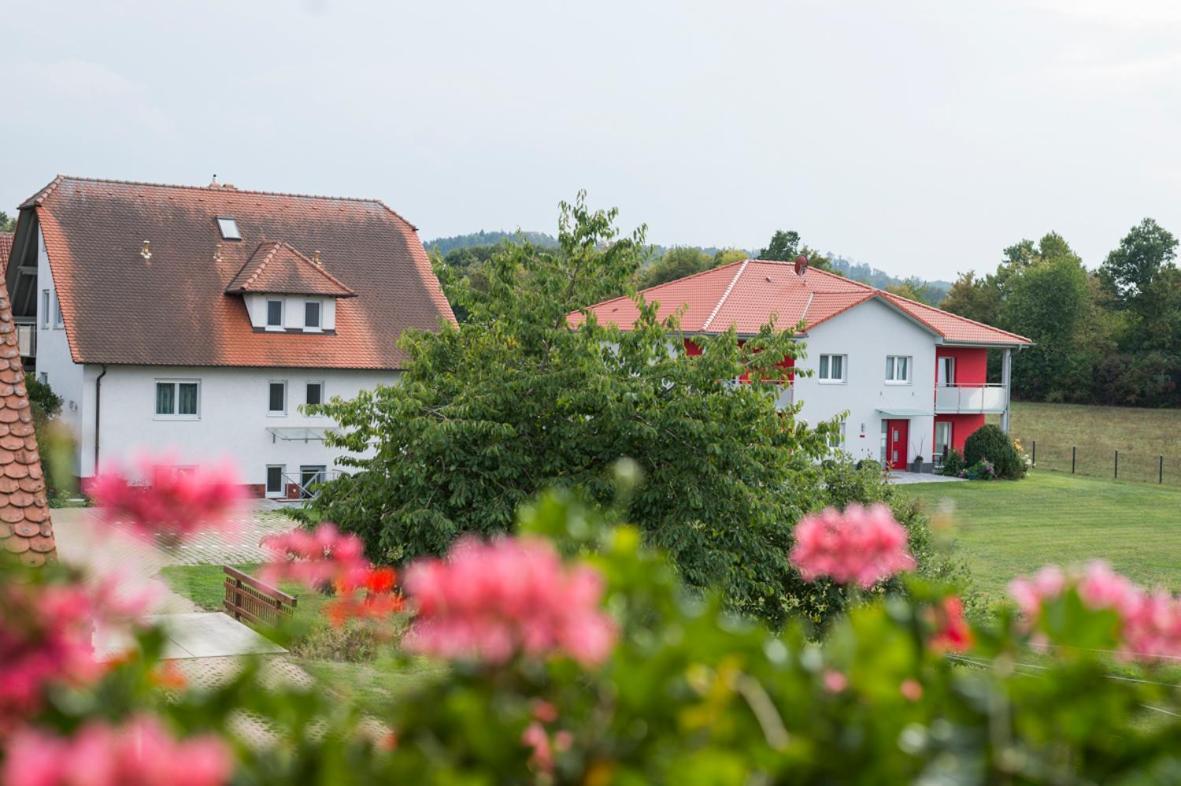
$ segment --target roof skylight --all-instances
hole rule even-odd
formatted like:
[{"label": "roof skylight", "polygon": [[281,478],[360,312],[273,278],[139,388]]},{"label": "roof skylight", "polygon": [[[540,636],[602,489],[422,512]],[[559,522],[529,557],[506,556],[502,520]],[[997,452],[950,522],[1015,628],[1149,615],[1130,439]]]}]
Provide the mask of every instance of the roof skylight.
[{"label": "roof skylight", "polygon": [[217,221],[220,233],[223,239],[228,240],[240,240],[241,236],[235,219],[231,217],[218,217]]}]

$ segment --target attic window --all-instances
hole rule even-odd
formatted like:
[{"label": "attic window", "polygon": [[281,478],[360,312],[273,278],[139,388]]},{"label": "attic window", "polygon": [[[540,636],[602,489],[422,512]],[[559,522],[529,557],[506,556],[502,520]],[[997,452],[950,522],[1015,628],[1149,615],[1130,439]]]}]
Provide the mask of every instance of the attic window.
[{"label": "attic window", "polygon": [[219,230],[222,238],[226,240],[240,240],[241,238],[235,218],[230,217],[218,217],[217,220]]}]

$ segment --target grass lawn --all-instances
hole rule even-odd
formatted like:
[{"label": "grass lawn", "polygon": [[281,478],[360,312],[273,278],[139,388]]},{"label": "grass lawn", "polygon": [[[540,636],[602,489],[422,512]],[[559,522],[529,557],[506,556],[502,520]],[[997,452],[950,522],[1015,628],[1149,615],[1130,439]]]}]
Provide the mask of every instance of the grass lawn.
[{"label": "grass lawn", "polygon": [[1108,478],[1114,475],[1114,451],[1120,451],[1120,478],[1155,483],[1158,478],[1158,456],[1164,456],[1164,483],[1181,486],[1181,409],[1151,409],[1026,402],[1013,402],[1012,432],[1028,452],[1036,439],[1038,468],[1070,472],[1071,465],[1071,447],[1077,447],[1076,470],[1079,474]]},{"label": "grass lawn", "polygon": [[966,559],[978,588],[989,595],[1000,595],[1011,578],[1051,562],[1070,564],[1097,558],[1107,559],[1118,570],[1146,586],[1163,585],[1174,591],[1181,591],[1181,489],[1080,477],[1036,470],[1022,481],[987,481],[921,484],[898,486],[898,494],[919,498],[929,512],[946,499],[954,504],[958,555]]},{"label": "grass lawn", "polygon": [[[357,659],[349,649],[359,640],[350,636],[347,630],[332,627],[322,610],[329,598],[295,584],[283,584],[280,589],[298,598],[290,640],[279,637],[279,642],[291,650],[293,661],[343,699],[354,703],[364,712],[379,714],[383,705],[403,691],[444,672],[435,667],[425,664],[407,670],[403,665],[394,666],[376,658]],[[168,566],[162,569],[161,576],[174,592],[188,598],[201,608],[212,611],[222,611],[224,575],[221,565],[197,565],[193,566]],[[235,565],[240,570],[251,574],[258,565]],[[276,636],[276,632],[263,630],[264,635]]]}]

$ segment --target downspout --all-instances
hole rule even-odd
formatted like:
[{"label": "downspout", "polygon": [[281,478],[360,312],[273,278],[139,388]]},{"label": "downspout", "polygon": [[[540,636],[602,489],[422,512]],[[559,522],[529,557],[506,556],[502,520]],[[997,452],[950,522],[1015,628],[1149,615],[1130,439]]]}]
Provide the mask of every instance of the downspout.
[{"label": "downspout", "polygon": [[96,377],[95,390],[95,426],[94,449],[94,474],[97,474],[99,470],[100,447],[101,386],[103,378],[107,373],[107,367],[104,363],[101,373]]}]

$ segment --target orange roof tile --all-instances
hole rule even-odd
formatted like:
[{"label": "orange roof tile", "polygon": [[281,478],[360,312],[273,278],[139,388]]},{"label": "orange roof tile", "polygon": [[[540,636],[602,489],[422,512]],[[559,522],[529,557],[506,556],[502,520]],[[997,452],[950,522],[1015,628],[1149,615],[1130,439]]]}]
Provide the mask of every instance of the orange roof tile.
[{"label": "orange roof tile", "polygon": [[[407,359],[397,340],[408,329],[436,330],[454,318],[414,227],[380,201],[256,192],[221,186],[191,187],[60,177],[22,204],[21,223],[34,217],[41,227],[65,323],[66,335],[74,362],[149,365],[399,369]],[[299,256],[321,250],[323,270],[343,288],[358,294],[336,304],[336,333],[254,332],[240,295],[226,293],[263,243],[284,243]],[[216,218],[234,217],[242,240],[222,240]],[[294,265],[289,257],[277,279],[289,278]],[[145,239],[150,242],[150,257],[141,253]]]},{"label": "orange roof tile", "polygon": [[12,248],[14,235],[11,233],[0,232],[0,277],[6,274],[8,260]]},{"label": "orange roof tile", "polygon": [[297,251],[285,242],[266,241],[260,244],[239,273],[226,289],[226,293],[260,293],[318,295],[338,297],[356,297],[355,293],[318,264]]},{"label": "orange roof tile", "polygon": [[56,557],[56,549],[45,484],[19,352],[17,336],[6,285],[0,280],[0,550],[15,555],[26,565],[37,566]]},{"label": "orange roof tile", "polygon": [[[732,327],[740,334],[751,334],[773,319],[780,329],[802,323],[804,332],[870,299],[879,299],[948,342],[1013,346],[1030,344],[1026,338],[879,290],[868,285],[814,268],[807,268],[803,275],[796,274],[793,263],[765,260],[747,259],[640,291],[645,302],[659,302],[658,316],[662,319],[680,311],[680,327],[685,334],[721,333]],[[635,303],[626,295],[588,307],[598,321],[629,329],[639,315]],[[572,325],[580,325],[585,316],[579,311],[569,317]]]}]

